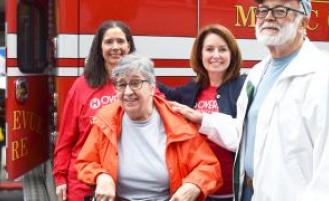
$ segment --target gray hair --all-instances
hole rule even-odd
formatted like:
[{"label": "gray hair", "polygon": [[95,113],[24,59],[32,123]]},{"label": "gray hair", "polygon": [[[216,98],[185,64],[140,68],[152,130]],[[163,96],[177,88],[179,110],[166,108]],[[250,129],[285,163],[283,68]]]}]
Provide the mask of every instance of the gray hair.
[{"label": "gray hair", "polygon": [[120,77],[124,75],[131,75],[129,74],[134,73],[138,72],[141,73],[144,77],[146,81],[148,81],[151,85],[155,85],[155,80],[154,65],[152,61],[148,58],[134,54],[128,54],[121,59],[118,64],[112,71],[112,79],[115,81]]}]

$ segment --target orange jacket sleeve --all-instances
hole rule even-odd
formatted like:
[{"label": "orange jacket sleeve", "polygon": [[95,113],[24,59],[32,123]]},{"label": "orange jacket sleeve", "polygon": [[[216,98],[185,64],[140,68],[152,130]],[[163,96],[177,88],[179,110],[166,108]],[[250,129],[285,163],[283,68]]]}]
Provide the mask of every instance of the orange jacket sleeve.
[{"label": "orange jacket sleeve", "polygon": [[103,133],[102,132],[98,126],[94,125],[89,136],[88,137],[79,155],[75,166],[77,170],[78,174],[78,179],[86,183],[91,185],[95,185],[97,176],[101,173],[107,173],[109,174],[107,170],[106,169],[102,167],[100,157],[100,152],[102,137],[104,137]]},{"label": "orange jacket sleeve", "polygon": [[183,183],[192,183],[198,186],[202,190],[202,195],[200,195],[198,200],[204,200],[206,196],[214,192],[223,185],[223,180],[221,171],[220,164],[216,157],[213,153],[206,141],[199,135],[197,136],[187,142],[183,144],[184,148],[181,150],[189,152],[182,155],[186,157],[182,159],[188,168],[189,174],[183,179]]}]

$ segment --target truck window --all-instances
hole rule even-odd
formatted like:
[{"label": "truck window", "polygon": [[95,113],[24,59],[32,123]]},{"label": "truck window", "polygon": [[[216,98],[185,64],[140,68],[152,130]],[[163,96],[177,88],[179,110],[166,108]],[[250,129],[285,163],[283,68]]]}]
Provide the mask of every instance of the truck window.
[{"label": "truck window", "polygon": [[20,70],[25,73],[42,73],[47,66],[47,37],[48,33],[47,24],[47,8],[42,4],[40,4],[40,1],[21,1],[18,3],[17,18],[18,21],[17,26],[17,52],[18,66]]}]

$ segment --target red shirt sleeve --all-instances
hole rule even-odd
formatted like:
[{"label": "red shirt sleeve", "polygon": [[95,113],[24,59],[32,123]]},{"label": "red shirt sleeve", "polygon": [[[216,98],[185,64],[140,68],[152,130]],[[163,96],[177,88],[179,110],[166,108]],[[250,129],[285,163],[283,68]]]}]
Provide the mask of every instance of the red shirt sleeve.
[{"label": "red shirt sleeve", "polygon": [[60,126],[60,131],[55,145],[54,160],[54,164],[53,173],[56,185],[67,183],[66,180],[70,163],[71,160],[72,150],[79,137],[79,128],[78,130],[79,124],[79,117],[82,105],[78,98],[78,92],[79,88],[77,88],[78,83],[76,81],[70,90],[66,98],[62,115],[62,118]]}]

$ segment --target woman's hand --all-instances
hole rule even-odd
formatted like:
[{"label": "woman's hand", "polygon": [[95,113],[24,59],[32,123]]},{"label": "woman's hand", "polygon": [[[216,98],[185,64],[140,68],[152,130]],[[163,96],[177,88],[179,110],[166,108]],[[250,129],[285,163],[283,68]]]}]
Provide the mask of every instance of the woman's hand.
[{"label": "woman's hand", "polygon": [[177,112],[181,114],[186,118],[191,121],[195,123],[201,124],[203,116],[203,114],[202,113],[187,106],[176,102],[171,102],[169,103],[173,110],[173,111]]},{"label": "woman's hand", "polygon": [[197,185],[190,183],[185,183],[179,188],[178,189],[173,195],[169,201],[193,201],[197,200],[198,197],[201,191],[199,187]]},{"label": "woman's hand", "polygon": [[67,184],[62,184],[57,186],[56,187],[56,193],[58,201],[65,201],[67,198]]},{"label": "woman's hand", "polygon": [[101,174],[97,176],[96,185],[95,195],[96,201],[114,201],[115,199],[115,184],[112,177],[108,174],[104,173],[101,173]]}]

